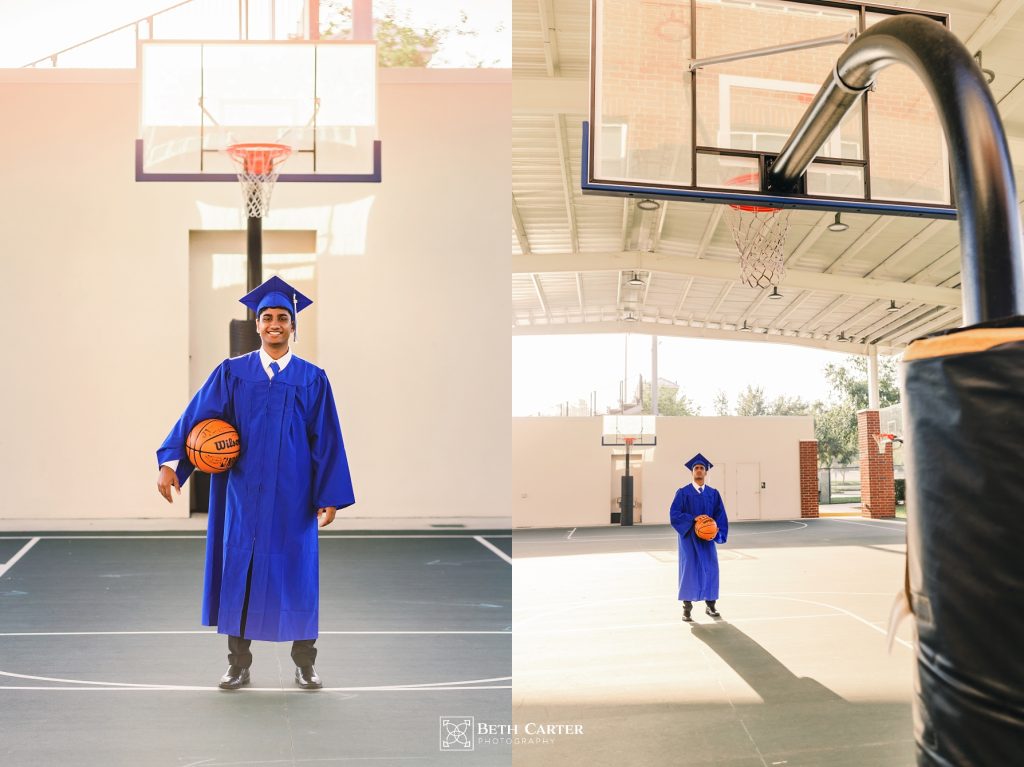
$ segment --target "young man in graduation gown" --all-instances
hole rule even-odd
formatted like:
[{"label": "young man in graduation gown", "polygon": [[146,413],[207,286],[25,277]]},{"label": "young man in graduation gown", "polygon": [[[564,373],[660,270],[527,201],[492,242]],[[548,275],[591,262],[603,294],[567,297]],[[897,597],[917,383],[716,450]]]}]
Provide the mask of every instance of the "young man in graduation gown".
[{"label": "young man in graduation gown", "polygon": [[158,490],[170,503],[173,488],[178,492],[193,470],[185,451],[185,439],[196,422],[215,417],[231,423],[239,433],[241,453],[231,469],[211,477],[202,622],[229,636],[229,668],[218,686],[234,690],[249,682],[250,640],[291,641],[296,683],[305,690],[323,687],[314,667],[319,606],[318,529],[333,522],[337,510],[354,504],[354,496],[334,398],[325,371],[292,354],[288,341],[296,326],[296,315],[313,302],[275,276],[240,300],[255,313],[262,349],[222,362],[196,394],[158,451]]},{"label": "young man in graduation gown", "polygon": [[[719,596],[719,569],[716,545],[726,542],[728,534],[728,521],[725,509],[719,492],[705,483],[706,474],[713,466],[704,456],[699,453],[684,465],[692,471],[692,482],[677,490],[670,509],[670,520],[678,535],[678,576],[679,582],[678,599],[683,601],[683,621],[691,622],[692,601],[705,601],[707,614],[716,619],[721,617],[716,608],[716,602]],[[701,515],[706,515],[712,518],[718,526],[718,532],[713,540],[704,540],[697,536],[694,527],[694,519]]]}]

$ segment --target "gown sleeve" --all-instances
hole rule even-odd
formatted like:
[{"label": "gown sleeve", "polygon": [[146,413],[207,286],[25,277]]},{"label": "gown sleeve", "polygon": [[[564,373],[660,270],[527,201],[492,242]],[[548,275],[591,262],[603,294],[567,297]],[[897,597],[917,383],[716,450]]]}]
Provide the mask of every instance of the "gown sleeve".
[{"label": "gown sleeve", "polygon": [[228,362],[224,361],[212,373],[208,379],[195,395],[160,447],[157,451],[158,467],[167,461],[178,460],[175,472],[182,487],[195,468],[187,458],[185,444],[188,434],[196,423],[208,418],[219,418],[233,423],[231,416],[230,377]]},{"label": "gown sleeve", "polygon": [[337,409],[330,384],[325,373],[321,370],[314,384],[317,388],[314,406],[309,424],[309,434],[313,467],[313,497],[317,508],[334,507],[339,510],[354,504],[355,500]]},{"label": "gown sleeve", "polygon": [[689,509],[689,504],[685,503],[684,488],[678,489],[670,508],[670,521],[672,525],[680,535],[686,535],[692,533],[695,516]]},{"label": "gown sleeve", "polygon": [[725,508],[720,494],[716,489],[716,504],[712,516],[718,527],[718,532],[714,540],[715,543],[722,544],[726,543],[728,535],[728,520]]}]

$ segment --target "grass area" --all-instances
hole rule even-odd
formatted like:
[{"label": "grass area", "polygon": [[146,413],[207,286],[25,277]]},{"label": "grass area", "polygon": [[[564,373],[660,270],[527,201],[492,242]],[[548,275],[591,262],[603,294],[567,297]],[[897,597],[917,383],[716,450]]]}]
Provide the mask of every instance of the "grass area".
[{"label": "grass area", "polygon": [[832,504],[860,503],[862,499],[858,496],[831,496],[829,503]]}]

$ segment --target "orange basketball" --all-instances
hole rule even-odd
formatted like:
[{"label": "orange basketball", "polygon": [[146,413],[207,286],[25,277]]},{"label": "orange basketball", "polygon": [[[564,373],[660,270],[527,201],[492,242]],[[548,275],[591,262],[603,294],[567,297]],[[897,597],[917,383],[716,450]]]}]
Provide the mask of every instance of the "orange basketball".
[{"label": "orange basketball", "polygon": [[698,515],[694,521],[694,529],[697,536],[703,540],[712,541],[716,536],[718,531],[718,527],[715,521],[709,515]]},{"label": "orange basketball", "polygon": [[225,472],[234,465],[240,453],[240,440],[237,430],[230,424],[223,420],[210,418],[201,421],[194,426],[186,439],[186,451],[189,461],[199,470],[211,474]]}]

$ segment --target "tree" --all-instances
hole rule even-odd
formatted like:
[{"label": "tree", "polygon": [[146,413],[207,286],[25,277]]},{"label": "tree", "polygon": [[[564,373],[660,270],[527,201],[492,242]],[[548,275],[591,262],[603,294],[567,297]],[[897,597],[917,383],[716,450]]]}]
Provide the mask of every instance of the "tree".
[{"label": "tree", "polygon": [[[867,408],[869,403],[868,390],[868,359],[863,356],[851,356],[841,363],[830,363],[825,366],[825,376],[836,396],[851,402],[855,411]],[[880,358],[878,368],[879,398],[879,407],[886,407],[900,402],[900,393],[897,381],[896,362],[894,358]]]},{"label": "tree", "polygon": [[[443,42],[451,36],[476,37],[478,32],[467,29],[468,15],[461,11],[459,24],[440,27],[412,27],[407,18],[400,18],[394,6],[388,6],[381,15],[374,17],[374,35],[377,45],[379,67],[426,67]],[[329,0],[322,5],[324,22],[322,36],[326,38],[334,37],[347,38],[352,34],[352,10],[348,0]],[[486,66],[488,62],[476,61],[477,67]]]},{"label": "tree", "polygon": [[[798,397],[789,397],[781,395],[769,402],[762,387],[755,387],[748,384],[745,390],[737,396],[736,415],[741,416],[782,416],[807,415],[812,412],[812,406]],[[715,401],[716,410],[723,405],[726,412],[721,414],[728,414],[728,400],[723,392],[720,392]]]},{"label": "tree", "polygon": [[735,412],[737,416],[759,416],[768,415],[768,403],[764,391],[762,387],[754,387],[748,384],[745,390],[737,396]]},{"label": "tree", "polygon": [[[868,362],[865,356],[852,356],[840,363],[828,363],[825,368],[825,375],[832,389],[832,401],[827,405],[819,403],[815,410],[815,436],[818,441],[819,462],[822,466],[845,465],[859,453],[857,441],[857,411],[868,408]],[[900,393],[897,381],[896,362],[893,358],[880,358],[879,363],[879,407],[886,407],[900,402]]]},{"label": "tree", "polygon": [[[817,442],[819,466],[827,467],[847,464],[858,453],[855,412],[848,402],[825,404],[819,402],[815,404],[814,421],[814,429]],[[850,418],[852,412],[854,417]]]},{"label": "tree", "polygon": [[713,405],[716,416],[727,416],[731,415],[730,405],[728,397],[724,391],[719,390],[715,397]]},{"label": "tree", "polygon": [[[678,384],[664,379],[659,379],[658,406],[659,415],[668,416],[695,416],[700,415],[700,408],[692,400],[680,393]],[[643,381],[641,389],[641,412],[645,414],[652,414],[651,401],[651,385],[650,381]]]}]

